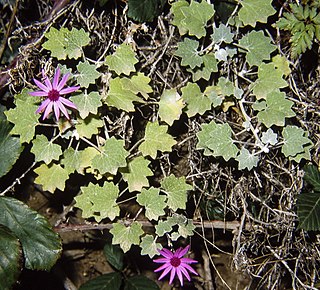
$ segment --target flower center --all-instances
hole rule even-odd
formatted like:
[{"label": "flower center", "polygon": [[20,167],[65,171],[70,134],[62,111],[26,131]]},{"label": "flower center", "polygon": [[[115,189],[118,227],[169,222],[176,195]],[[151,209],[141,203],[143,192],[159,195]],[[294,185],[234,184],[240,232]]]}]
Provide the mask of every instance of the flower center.
[{"label": "flower center", "polygon": [[175,257],[174,257],[170,259],[170,262],[173,267],[177,267],[181,264],[181,260],[179,258]]},{"label": "flower center", "polygon": [[48,93],[48,97],[50,100],[51,101],[56,101],[58,100],[60,96],[58,91],[54,89],[50,90]]}]

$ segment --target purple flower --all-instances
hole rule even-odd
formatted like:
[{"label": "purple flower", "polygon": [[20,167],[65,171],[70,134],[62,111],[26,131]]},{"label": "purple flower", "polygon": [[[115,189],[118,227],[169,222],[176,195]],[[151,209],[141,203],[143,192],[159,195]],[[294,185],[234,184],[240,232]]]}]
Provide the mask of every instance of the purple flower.
[{"label": "purple flower", "polygon": [[191,278],[188,272],[189,271],[197,276],[198,274],[189,264],[193,263],[197,263],[197,261],[192,259],[183,257],[188,251],[190,246],[189,245],[184,248],[180,248],[173,252],[172,252],[167,249],[158,250],[159,252],[164,258],[159,258],[152,261],[158,263],[165,263],[153,272],[158,272],[164,270],[159,279],[160,280],[170,272],[171,272],[170,277],[169,284],[171,284],[176,274],[179,279],[182,287],[183,285],[183,278],[182,273],[190,282]]},{"label": "purple flower", "polygon": [[52,84],[42,69],[42,75],[44,80],[44,84],[34,78],[34,83],[42,90],[28,93],[32,96],[46,97],[37,110],[36,113],[40,113],[44,111],[43,120],[46,119],[53,109],[55,114],[56,119],[58,120],[60,116],[60,110],[69,120],[69,116],[65,106],[75,109],[78,109],[72,102],[65,98],[60,95],[68,94],[78,90],[81,86],[76,86],[63,88],[66,84],[69,77],[69,73],[63,76],[59,83],[60,75],[60,70],[58,67],[55,72]]}]

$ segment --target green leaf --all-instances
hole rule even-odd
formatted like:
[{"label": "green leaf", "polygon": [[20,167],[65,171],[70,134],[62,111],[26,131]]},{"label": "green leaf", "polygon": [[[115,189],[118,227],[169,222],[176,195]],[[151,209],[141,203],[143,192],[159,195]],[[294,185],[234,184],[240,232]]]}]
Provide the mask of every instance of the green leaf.
[{"label": "green leaf", "polygon": [[[281,150],[283,154],[287,157],[291,157],[291,159],[295,160],[295,156],[299,153],[303,153],[306,149],[304,147],[312,142],[308,139],[307,135],[308,133],[301,128],[300,128],[296,126],[289,126],[289,125],[285,127],[284,126],[282,134],[284,139],[284,143]],[[301,160],[297,161],[298,162]]]},{"label": "green leaf", "polygon": [[193,235],[194,233],[195,228],[196,228],[194,224],[192,219],[188,219],[186,223],[179,223],[178,229],[178,233],[180,237],[181,236],[185,238],[187,238]]},{"label": "green leaf", "polygon": [[81,152],[84,152],[82,151],[75,150],[71,147],[65,150],[63,154],[63,158],[61,161],[61,165],[63,165],[65,170],[70,174],[74,172],[75,171],[79,171],[81,164],[81,160],[82,160],[81,156]]},{"label": "green leaf", "polygon": [[25,268],[33,270],[50,270],[60,256],[62,248],[60,238],[52,229],[48,221],[42,216],[35,211],[26,206],[24,203],[16,199],[8,197],[0,197],[0,224],[4,225],[11,230],[21,243],[25,260]]},{"label": "green leaf", "polygon": [[158,225],[155,226],[156,232],[154,233],[160,237],[165,235],[166,234],[170,233],[172,231],[172,227],[176,224],[172,224],[170,220],[163,220],[165,221],[159,220]]},{"label": "green leaf", "polygon": [[121,248],[117,245],[113,245],[109,243],[106,243],[103,249],[104,255],[106,256],[108,263],[112,265],[113,267],[119,271],[122,271],[123,269],[124,264],[123,262],[124,258],[124,254]]},{"label": "green leaf", "polygon": [[101,150],[103,151],[99,155],[95,156],[92,160],[92,167],[100,172],[100,174],[110,173],[114,175],[117,173],[119,167],[125,167],[127,164],[126,159],[129,154],[124,148],[124,140],[117,140],[114,136],[106,140],[105,144]]},{"label": "green leaf", "polygon": [[269,93],[266,97],[266,101],[263,100],[259,103],[265,103],[265,108],[258,113],[257,115],[259,122],[261,122],[268,128],[272,126],[272,125],[283,126],[285,125],[285,119],[288,118],[293,117],[297,114],[291,109],[293,102],[287,99],[284,93],[279,91],[277,92],[273,92]]},{"label": "green leaf", "polygon": [[20,141],[18,137],[14,137],[9,134],[12,128],[11,124],[5,120],[0,120],[0,177],[4,176],[12,167],[15,163],[19,156],[23,148],[20,143]]},{"label": "green leaf", "polygon": [[103,127],[104,126],[104,122],[96,116],[91,114],[89,114],[89,116],[84,119],[80,119],[80,118],[77,119],[78,123],[75,126],[77,132],[80,137],[84,137],[90,139],[92,135],[98,134],[99,132],[99,128]]},{"label": "green leaf", "polygon": [[35,132],[35,128],[38,124],[38,117],[35,113],[38,107],[35,103],[35,98],[30,96],[28,93],[31,90],[23,89],[22,93],[15,96],[15,102],[16,108],[12,109],[8,111],[4,112],[9,122],[13,123],[15,125],[9,134],[14,135],[19,135],[21,143],[27,142],[27,143],[33,139]]},{"label": "green leaf", "polygon": [[116,202],[119,194],[119,190],[117,186],[110,182],[105,182],[101,188],[98,184],[93,184],[91,183],[87,186],[81,187],[81,194],[75,197],[76,202],[75,206],[81,209],[83,218],[87,218],[94,217],[97,222],[100,222],[103,218],[108,218],[113,221],[119,215],[120,211],[119,207]]},{"label": "green leaf", "polygon": [[287,82],[282,78],[283,74],[284,73],[280,70],[275,68],[273,63],[267,63],[269,64],[262,63],[258,68],[258,78],[255,82],[252,87],[253,89],[253,94],[259,99],[263,98],[266,99],[267,95],[272,92],[278,92],[280,88],[283,88],[288,86]]},{"label": "green leaf", "polygon": [[272,61],[275,67],[276,68],[280,70],[285,76],[287,76],[291,74],[290,64],[286,57],[278,54],[272,58]]},{"label": "green leaf", "polygon": [[177,92],[176,89],[171,89],[169,90],[164,90],[163,94],[161,96],[159,103],[159,115],[162,120],[171,126],[172,125],[174,121],[179,119],[181,114],[182,114],[182,109],[184,105],[183,101],[180,96]]},{"label": "green leaf", "polygon": [[70,100],[76,105],[80,115],[82,119],[85,119],[90,113],[94,115],[97,115],[99,106],[102,106],[100,93],[96,92],[90,92],[89,94],[85,92],[70,97]]},{"label": "green leaf", "polygon": [[314,188],[315,191],[320,192],[320,173],[317,167],[313,165],[308,165],[303,168],[305,172],[303,179]]},{"label": "green leaf", "polygon": [[140,22],[151,21],[159,14],[166,1],[164,0],[128,0],[128,17],[132,18],[135,20]]},{"label": "green leaf", "polygon": [[134,75],[130,78],[122,77],[121,80],[122,87],[126,90],[127,90],[137,95],[138,94],[140,93],[144,98],[144,99],[148,99],[149,95],[148,94],[153,92],[152,88],[149,84],[151,80],[150,78],[146,76],[142,73],[138,72],[137,75]]},{"label": "green leaf", "polygon": [[152,187],[148,189],[142,189],[140,194],[137,195],[137,201],[140,205],[145,207],[145,213],[146,217],[150,220],[158,220],[159,216],[161,216],[165,214],[164,208],[167,206],[166,201],[165,203],[166,197],[165,195],[160,195],[160,189],[154,188]]},{"label": "green leaf", "polygon": [[270,37],[263,35],[265,34],[261,31],[251,31],[240,39],[239,42],[240,47],[245,49],[247,54],[246,58],[249,65],[252,66],[256,65],[257,66],[261,65],[263,62],[263,60],[270,60],[270,54],[276,49],[275,45],[271,44],[271,40]]},{"label": "green leaf", "polygon": [[175,56],[176,55],[182,58],[181,63],[184,66],[189,66],[193,69],[196,67],[200,67],[203,62],[202,58],[197,50],[200,43],[196,40],[194,40],[187,38],[186,37],[183,41],[178,43],[178,48],[175,52]]},{"label": "green leaf", "polygon": [[47,137],[43,135],[37,135],[35,139],[32,141],[33,145],[31,149],[31,151],[35,156],[35,160],[36,162],[43,161],[48,165],[52,160],[58,160],[60,156],[62,153],[61,147],[59,145],[55,144],[51,141],[48,141]]},{"label": "green leaf", "polygon": [[197,133],[197,137],[199,141],[197,145],[197,149],[205,149],[204,155],[220,156],[224,158],[227,162],[231,158],[235,158],[237,155],[239,150],[233,142],[232,137],[231,139],[232,130],[228,123],[216,124],[213,119],[209,124],[203,124],[201,127],[201,131]]},{"label": "green leaf", "polygon": [[[191,0],[190,6],[186,6],[183,0],[181,5],[174,6],[175,13],[178,13],[178,17],[176,21],[176,14],[173,24],[179,26],[179,32],[184,32],[189,31],[189,35],[196,36],[198,39],[206,35],[206,25],[208,21],[212,18],[214,14],[214,10],[213,5],[203,0],[200,3],[193,0]],[[179,22],[180,19],[180,24]]]},{"label": "green leaf", "polygon": [[315,192],[313,193],[302,193],[298,195],[297,204],[298,209],[297,212],[299,220],[298,228],[303,229],[309,231],[319,231],[320,229],[320,192]]},{"label": "green leaf", "polygon": [[213,53],[209,53],[207,54],[202,56],[203,63],[201,67],[192,69],[191,68],[187,68],[187,71],[191,72],[193,76],[193,81],[195,82],[201,79],[202,78],[208,81],[210,79],[212,72],[218,72],[218,62],[214,54]]},{"label": "green leaf", "polygon": [[100,73],[96,70],[96,66],[94,64],[90,64],[87,62],[81,62],[77,65],[77,69],[79,74],[77,77],[77,81],[81,87],[88,88],[90,84],[95,84],[96,78],[97,80],[100,76]]},{"label": "green leaf", "polygon": [[252,168],[257,167],[259,161],[259,157],[256,155],[252,154],[245,148],[241,148],[240,153],[235,159],[239,162],[238,170],[242,170],[246,168],[250,171]]},{"label": "green leaf", "polygon": [[159,254],[158,249],[160,250],[162,249],[162,245],[160,243],[156,243],[156,239],[151,235],[145,235],[141,240],[140,246],[141,248],[141,255],[149,255],[150,258],[153,258],[154,256]]},{"label": "green leaf", "polygon": [[123,250],[125,252],[129,251],[132,245],[139,245],[140,241],[140,237],[144,232],[142,229],[142,225],[138,222],[134,221],[130,226],[126,226],[120,223],[115,223],[114,222],[113,227],[110,231],[110,232],[113,236],[112,244],[120,244],[120,246]]},{"label": "green leaf", "polygon": [[11,289],[18,279],[22,266],[22,251],[21,246],[19,240],[10,229],[5,226],[0,224],[0,273],[1,289],[7,290]]},{"label": "green leaf", "polygon": [[135,72],[135,68],[134,66],[138,61],[135,56],[135,53],[130,45],[123,43],[117,47],[116,50],[113,55],[107,55],[105,63],[109,66],[110,70],[111,70],[115,71],[118,75],[122,74],[128,75],[132,72]]},{"label": "green leaf", "polygon": [[171,12],[174,16],[173,20],[170,22],[174,25],[178,27],[180,35],[183,35],[187,33],[188,31],[188,24],[184,15],[182,12],[181,8],[184,7],[188,7],[189,5],[189,3],[187,1],[183,0],[178,0],[180,1],[173,2],[171,5]]},{"label": "green leaf", "polygon": [[141,275],[142,276],[134,276],[127,279],[125,285],[124,290],[160,290],[159,286],[152,280],[146,277]]},{"label": "green leaf", "polygon": [[230,28],[231,27],[228,27],[222,23],[216,28],[214,28],[213,33],[211,37],[214,43],[218,44],[223,42],[226,43],[232,43],[234,35],[231,31]]},{"label": "green leaf", "polygon": [[33,171],[38,175],[36,178],[34,183],[42,185],[43,189],[44,190],[53,193],[57,188],[63,191],[65,187],[65,182],[69,177],[67,170],[63,169],[59,164],[56,164],[52,163],[48,165],[46,164],[42,164],[37,168]]},{"label": "green leaf", "polygon": [[243,23],[245,25],[249,25],[255,28],[256,22],[267,23],[267,18],[275,13],[276,11],[272,6],[271,4],[272,0],[241,0],[240,3],[242,7],[241,8],[238,14],[239,18]]},{"label": "green leaf", "polygon": [[149,155],[151,158],[155,159],[157,155],[157,151],[165,152],[166,151],[171,151],[172,145],[173,147],[176,143],[176,142],[172,136],[167,133],[168,127],[169,126],[163,125],[159,125],[158,122],[148,122],[146,126],[144,140],[140,146],[139,145],[139,149],[145,157]]},{"label": "green leaf", "polygon": [[161,182],[161,187],[164,191],[167,196],[167,203],[168,207],[175,211],[180,208],[181,209],[186,209],[187,195],[187,191],[191,190],[194,188],[192,186],[186,183],[185,178],[186,177],[180,177],[178,178],[173,175],[169,175],[169,176],[163,178]]},{"label": "green leaf", "polygon": [[122,282],[122,276],[120,272],[110,272],[112,273],[105,274],[88,281],[82,285],[80,286],[79,290],[120,290]]},{"label": "green leaf", "polygon": [[276,145],[278,142],[278,138],[277,140],[278,135],[275,133],[274,132],[270,127],[267,131],[262,133],[261,141],[265,144]]},{"label": "green leaf", "polygon": [[68,56],[71,60],[72,58],[77,59],[82,56],[83,52],[81,48],[89,44],[90,40],[89,34],[82,29],[79,30],[75,28],[72,28],[71,31],[63,27],[58,30],[52,26],[49,31],[45,33],[45,36],[48,40],[41,45],[46,49],[50,51],[52,56],[57,58],[59,60],[65,60]]},{"label": "green leaf", "polygon": [[187,112],[188,117],[192,117],[196,115],[197,114],[203,115],[206,111],[211,109],[212,102],[206,94],[202,93],[198,85],[194,83],[188,82],[186,86],[182,88],[181,87],[183,101],[184,100],[187,104],[187,109],[186,114]]},{"label": "green leaf", "polygon": [[150,163],[150,161],[146,160],[143,156],[139,156],[129,161],[127,168],[123,168],[119,171],[122,173],[123,178],[128,184],[128,188],[130,192],[137,191],[141,191],[143,187],[145,187],[149,186],[149,182],[147,178],[147,176],[153,176],[153,174],[152,170],[148,167]]}]

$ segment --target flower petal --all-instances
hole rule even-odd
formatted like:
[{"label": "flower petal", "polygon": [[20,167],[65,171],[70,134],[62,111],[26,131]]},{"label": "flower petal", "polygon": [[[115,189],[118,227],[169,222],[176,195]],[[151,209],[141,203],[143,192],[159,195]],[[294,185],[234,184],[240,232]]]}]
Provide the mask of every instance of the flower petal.
[{"label": "flower petal", "polygon": [[170,263],[170,259],[166,258],[157,258],[159,259],[154,259],[153,262],[156,263]]},{"label": "flower petal", "polygon": [[53,102],[54,111],[57,122],[58,121],[60,116],[60,110],[58,105],[57,102]]},{"label": "flower petal", "polygon": [[189,282],[191,280],[190,276],[186,269],[182,266],[179,267],[180,270],[188,280]]},{"label": "flower petal", "polygon": [[33,79],[34,83],[42,90],[46,92],[49,92],[50,90],[49,88],[36,79]]},{"label": "flower petal", "polygon": [[182,263],[186,263],[189,264],[194,263],[198,263],[198,261],[188,258],[182,258],[180,259]]},{"label": "flower petal", "polygon": [[69,77],[69,73],[67,73],[67,74],[63,76],[60,82],[57,87],[57,89],[60,93],[60,91],[65,85]]},{"label": "flower petal", "polygon": [[183,286],[183,278],[181,270],[181,267],[177,267],[179,268],[176,268],[176,273],[179,279],[181,286]]},{"label": "flower petal", "polygon": [[159,253],[166,258],[171,259],[174,255],[172,252],[165,248],[161,249],[163,250],[159,250]]},{"label": "flower petal", "polygon": [[154,272],[158,272],[163,270],[167,268],[171,268],[173,266],[169,263],[167,263],[161,266],[155,270],[154,271]]},{"label": "flower petal", "polygon": [[49,104],[51,102],[50,99],[47,99],[43,101],[36,111],[36,113],[39,113],[43,111]]},{"label": "flower petal", "polygon": [[[45,119],[48,117],[49,113],[53,112],[52,111],[53,102],[49,101],[47,105],[42,119],[44,120]],[[48,98],[47,100],[49,100]]]},{"label": "flower petal", "polygon": [[53,89],[57,90],[57,86],[59,81],[60,75],[60,68],[56,68],[56,70],[54,76],[52,85]]},{"label": "flower petal", "polygon": [[44,79],[45,84],[49,90],[52,90],[52,85],[49,79],[46,75],[43,69],[42,70],[42,75]]},{"label": "flower petal", "polygon": [[184,268],[191,272],[192,273],[196,275],[199,275],[190,265],[183,263],[182,262],[179,266]]},{"label": "flower petal", "polygon": [[59,99],[60,102],[71,108],[76,109],[77,109],[76,105],[69,100],[65,98],[61,97]]},{"label": "flower petal", "polygon": [[57,104],[60,110],[65,116],[68,120],[70,119],[69,115],[65,107],[62,103],[61,101],[56,101]]},{"label": "flower petal", "polygon": [[59,93],[60,94],[62,95],[71,93],[78,90],[80,87],[81,86],[75,86],[71,87],[68,87],[60,90]]},{"label": "flower petal", "polygon": [[179,249],[178,257],[181,258],[182,257],[189,251],[190,245],[187,245],[184,249],[180,248],[176,251],[178,252]]},{"label": "flower petal", "polygon": [[170,276],[169,283],[171,285],[174,278],[176,274],[176,268],[174,267],[172,267]]},{"label": "flower petal", "polygon": [[44,91],[37,91],[33,92],[29,92],[29,95],[34,96],[41,97],[48,96],[48,93]]},{"label": "flower petal", "polygon": [[173,270],[173,268],[171,265],[165,269],[161,275],[158,280],[160,280],[164,277],[171,271]]}]

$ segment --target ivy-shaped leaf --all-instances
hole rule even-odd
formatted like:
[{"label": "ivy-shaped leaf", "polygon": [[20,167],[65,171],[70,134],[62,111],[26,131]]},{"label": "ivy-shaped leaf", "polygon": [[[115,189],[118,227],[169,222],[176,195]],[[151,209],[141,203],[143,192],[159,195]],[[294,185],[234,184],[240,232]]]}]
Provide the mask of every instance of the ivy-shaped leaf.
[{"label": "ivy-shaped leaf", "polygon": [[250,66],[254,66],[254,65],[258,66],[262,64],[263,60],[270,60],[270,54],[276,49],[275,45],[271,44],[271,40],[270,37],[265,36],[263,32],[261,31],[251,31],[240,39],[239,43],[240,47],[245,49],[246,51],[246,59],[248,63]]},{"label": "ivy-shaped leaf", "polygon": [[58,160],[60,156],[62,153],[61,147],[59,145],[55,144],[47,139],[48,138],[43,135],[37,135],[35,139],[32,141],[33,145],[31,149],[31,151],[35,156],[35,160],[36,162],[43,161],[47,164],[48,164],[53,160]]},{"label": "ivy-shaped leaf", "polygon": [[133,46],[123,43],[117,47],[116,50],[113,55],[110,55],[106,57],[106,63],[109,67],[111,71],[112,70],[115,71],[118,75],[122,74],[129,75],[130,73],[135,71],[135,67],[134,66],[138,61],[135,56],[135,52],[134,52],[132,47]]},{"label": "ivy-shaped leaf", "polygon": [[259,161],[259,157],[256,155],[252,154],[245,148],[241,148],[240,153],[235,159],[239,162],[238,170],[242,170],[246,168],[250,171],[252,168],[257,167]]},{"label": "ivy-shaped leaf", "polygon": [[167,133],[168,127],[169,126],[163,125],[159,125],[158,122],[148,122],[146,126],[144,140],[140,146],[139,145],[139,150],[141,151],[144,156],[149,156],[154,159],[155,159],[157,155],[157,151],[165,152],[166,151],[171,151],[172,145],[173,147],[176,143],[176,142],[172,136]]},{"label": "ivy-shaped leaf", "polygon": [[102,107],[101,98],[99,92],[91,92],[89,93],[85,92],[70,97],[70,100],[76,105],[80,115],[82,119],[85,119],[90,113],[94,115],[98,114],[98,109],[101,105]]},{"label": "ivy-shaped leaf", "polygon": [[278,142],[278,138],[277,140],[278,135],[275,133],[274,132],[270,127],[267,131],[262,133],[261,141],[265,144],[276,145]]},{"label": "ivy-shaped leaf", "polygon": [[142,238],[141,241],[140,245],[141,249],[141,255],[149,255],[150,258],[152,258],[160,253],[157,251],[162,249],[162,245],[160,243],[156,243],[156,239],[151,235],[148,234]]},{"label": "ivy-shaped leaf", "polygon": [[102,120],[91,114],[89,114],[88,118],[82,119],[77,118],[78,124],[75,125],[75,126],[77,133],[80,137],[84,137],[90,139],[92,135],[98,134],[100,128],[104,126],[104,124]]},{"label": "ivy-shaped leaf", "polygon": [[63,165],[65,170],[70,174],[74,172],[79,170],[81,165],[81,153],[82,151],[75,150],[71,147],[70,147],[63,152],[63,159],[61,160],[61,164]]},{"label": "ivy-shaped leaf", "polygon": [[179,31],[180,35],[183,35],[187,33],[188,31],[188,24],[184,15],[181,9],[183,7],[188,7],[189,5],[189,3],[187,1],[183,0],[178,0],[180,1],[176,1],[171,4],[171,12],[174,16],[173,20],[170,22],[174,25],[177,26]]},{"label": "ivy-shaped leaf", "polygon": [[88,88],[90,84],[94,84],[97,78],[98,79],[100,77],[100,73],[96,70],[96,66],[94,64],[90,64],[87,62],[81,62],[77,65],[77,69],[79,74],[77,77],[77,81],[80,86],[86,88]]},{"label": "ivy-shaped leaf", "polygon": [[150,220],[158,220],[159,216],[161,216],[165,214],[164,208],[167,206],[166,201],[165,203],[166,197],[165,195],[160,195],[160,189],[151,187],[152,188],[146,189],[142,189],[140,194],[137,195],[137,201],[140,205],[145,207],[145,213],[146,217]]},{"label": "ivy-shaped leaf", "polygon": [[34,102],[39,101],[27,93],[31,90],[24,89],[21,93],[15,96],[15,102],[16,108],[12,109],[8,111],[4,112],[9,122],[13,123],[14,126],[10,133],[12,135],[19,135],[21,143],[27,142],[27,143],[33,139],[35,132],[35,128],[38,124],[38,117],[35,113],[38,107]]},{"label": "ivy-shaped leaf", "polygon": [[139,156],[129,161],[127,168],[123,168],[120,170],[122,174],[123,178],[128,184],[128,188],[130,192],[137,191],[141,191],[143,187],[145,187],[149,186],[149,182],[147,178],[147,176],[153,176],[153,172],[152,171],[148,166],[150,163],[150,161],[146,160],[143,156]]},{"label": "ivy-shaped leaf", "polygon": [[199,55],[198,49],[199,43],[197,40],[193,40],[186,37],[183,41],[178,43],[178,48],[175,52],[175,55],[181,57],[181,65],[185,66],[189,66],[193,69],[196,67],[200,67],[203,62],[203,58]]},{"label": "ivy-shaped leaf", "polygon": [[89,44],[90,40],[89,34],[82,29],[79,30],[75,28],[72,28],[71,31],[63,27],[58,30],[52,26],[49,31],[45,33],[45,36],[48,40],[41,45],[46,49],[50,51],[52,56],[60,60],[65,60],[67,57],[77,59],[82,56],[82,47],[83,47]]},{"label": "ivy-shaped leaf", "polygon": [[262,63],[258,68],[258,78],[255,82],[252,87],[253,89],[253,94],[259,99],[263,98],[266,99],[267,95],[272,92],[278,92],[280,88],[283,88],[288,86],[287,82],[282,78],[284,73],[280,70],[275,68],[273,63],[267,63],[269,64]]},{"label": "ivy-shaped leaf", "polygon": [[65,187],[65,182],[69,177],[68,171],[64,169],[58,164],[52,163],[48,165],[46,164],[42,164],[37,168],[33,171],[38,175],[36,178],[34,183],[42,185],[43,189],[44,190],[53,193],[57,188],[63,191]]},{"label": "ivy-shaped leaf", "polygon": [[272,58],[272,61],[276,69],[278,69],[283,72],[284,75],[287,76],[291,74],[290,64],[288,60],[285,56],[282,56],[278,54]]},{"label": "ivy-shaped leaf", "polygon": [[171,89],[169,90],[164,90],[164,91],[160,98],[159,105],[159,115],[162,120],[171,126],[172,125],[174,121],[179,119],[181,114],[182,114],[182,109],[184,106],[183,100],[182,99],[176,90],[177,89]]},{"label": "ivy-shaped leaf", "polygon": [[238,14],[239,18],[243,23],[245,25],[249,25],[255,28],[256,22],[267,23],[267,18],[275,13],[276,11],[272,6],[271,4],[272,0],[241,0],[240,3],[242,7],[241,8]]},{"label": "ivy-shaped leaf", "polygon": [[155,226],[156,232],[154,233],[160,237],[165,235],[166,234],[170,233],[172,231],[172,227],[176,224],[174,223],[173,223],[168,220],[159,220],[158,224],[156,225]]},{"label": "ivy-shaped leaf", "polygon": [[105,144],[101,150],[101,153],[92,159],[92,167],[97,170],[102,174],[109,173],[115,175],[119,167],[125,167],[127,164],[126,159],[129,154],[124,148],[124,140],[117,140],[114,136],[106,140]]},{"label": "ivy-shaped leaf", "polygon": [[36,212],[28,207],[22,202],[14,198],[0,196],[0,224],[5,226],[10,229],[19,240],[21,244],[25,261],[25,268],[33,270],[50,270],[54,265],[60,256],[62,250],[60,238],[53,230],[46,218]]},{"label": "ivy-shaped leaf", "polygon": [[175,211],[180,208],[181,209],[186,209],[187,195],[187,191],[192,190],[192,186],[186,183],[185,178],[186,177],[181,177],[177,178],[173,174],[162,179],[161,183],[161,187],[164,191],[167,196],[167,203],[168,207]]},{"label": "ivy-shaped leaf", "polygon": [[193,221],[192,219],[188,219],[186,223],[179,223],[178,230],[179,237],[181,236],[185,238],[187,238],[193,235],[196,227],[193,223]]},{"label": "ivy-shaped leaf", "polygon": [[272,125],[283,126],[285,125],[285,119],[288,118],[293,117],[297,114],[291,109],[293,102],[285,98],[285,93],[277,91],[279,92],[272,92],[267,95],[265,100],[259,102],[265,104],[265,108],[257,114],[258,120],[264,124],[268,128],[272,126]]},{"label": "ivy-shaped leaf", "polygon": [[213,53],[209,53],[207,54],[202,56],[203,64],[199,67],[193,68],[195,69],[187,68],[187,69],[191,74],[192,72],[193,80],[195,82],[201,79],[209,80],[212,73],[214,72],[218,72],[218,62],[214,54]]},{"label": "ivy-shaped leaf", "polygon": [[125,252],[129,251],[132,245],[139,245],[140,241],[140,237],[144,232],[142,229],[142,225],[138,222],[134,221],[130,226],[126,226],[120,223],[115,223],[114,222],[113,227],[110,231],[110,232],[113,236],[112,244],[120,244],[120,246],[123,250]]},{"label": "ivy-shaped leaf", "polygon": [[103,218],[108,218],[113,221],[119,215],[120,211],[119,207],[116,202],[119,194],[119,190],[117,186],[110,182],[105,182],[102,187],[97,184],[93,184],[91,183],[87,186],[81,188],[81,194],[75,197],[76,202],[76,206],[82,210],[82,217],[87,218],[94,217],[97,222],[100,222]]},{"label": "ivy-shaped leaf", "polygon": [[219,44],[223,42],[226,43],[232,43],[234,35],[231,31],[229,26],[228,28],[225,24],[221,23],[218,28],[214,28],[213,33],[211,36],[211,37],[214,42],[214,43]]}]

